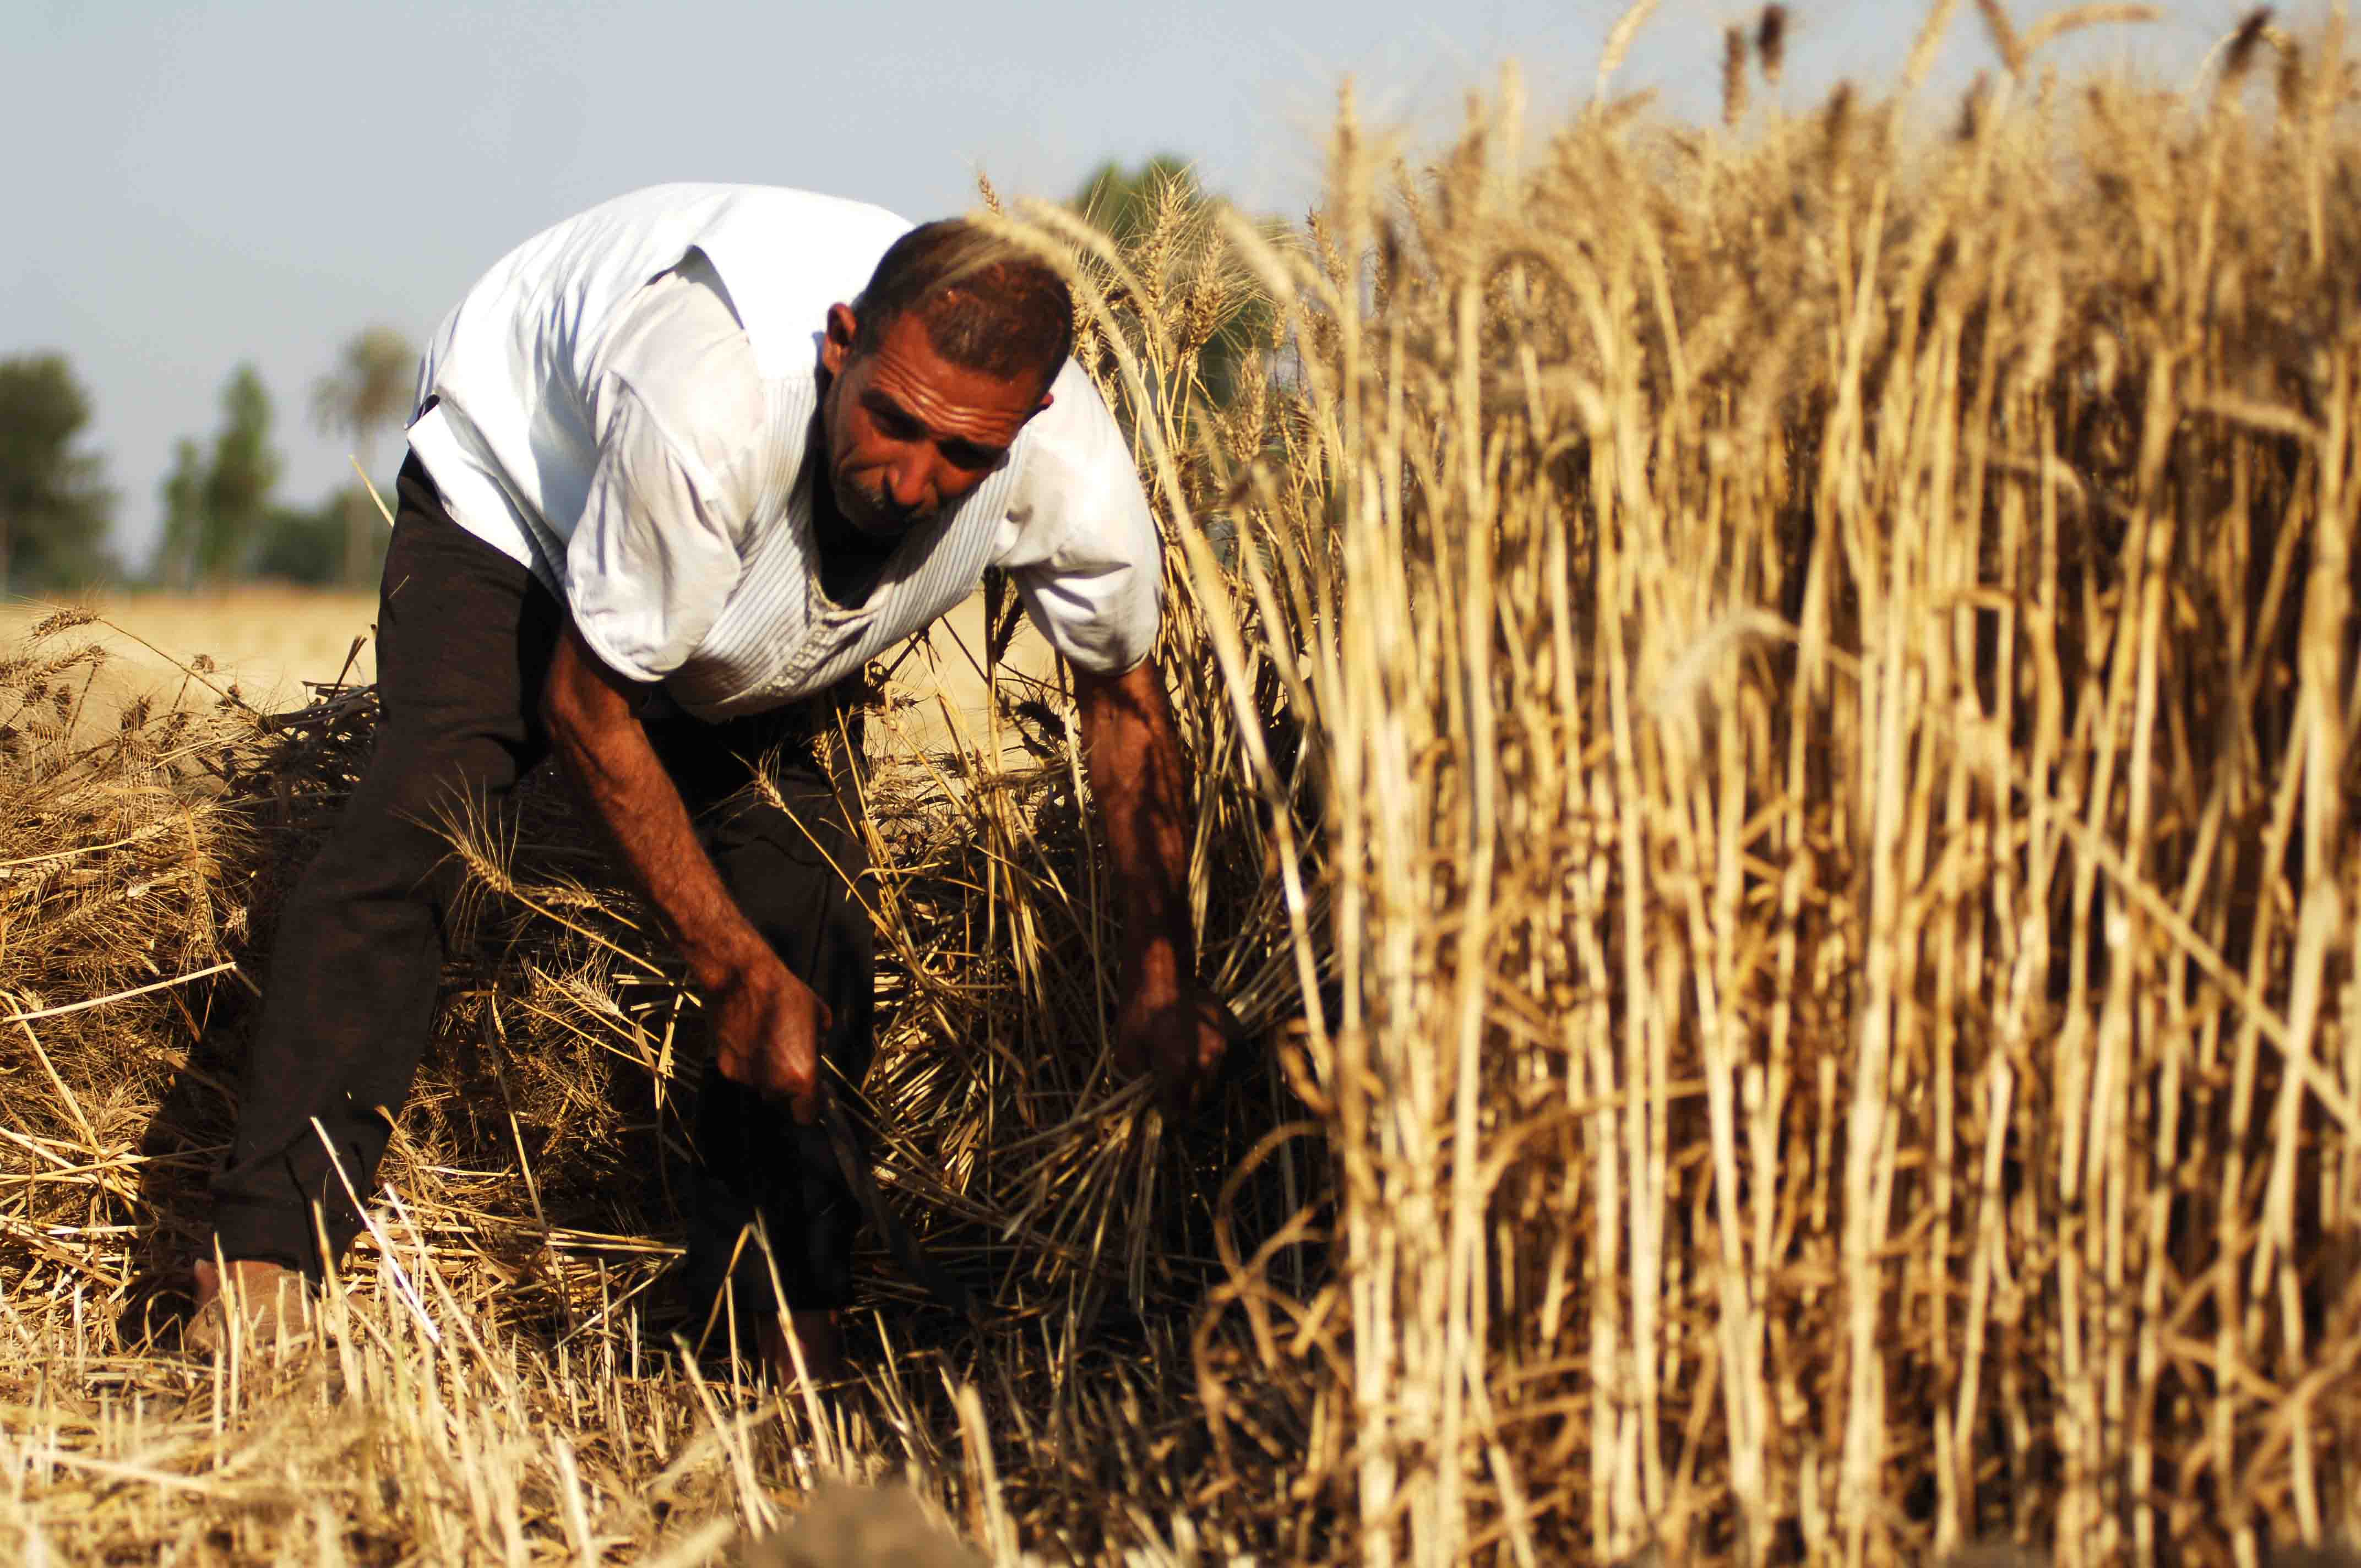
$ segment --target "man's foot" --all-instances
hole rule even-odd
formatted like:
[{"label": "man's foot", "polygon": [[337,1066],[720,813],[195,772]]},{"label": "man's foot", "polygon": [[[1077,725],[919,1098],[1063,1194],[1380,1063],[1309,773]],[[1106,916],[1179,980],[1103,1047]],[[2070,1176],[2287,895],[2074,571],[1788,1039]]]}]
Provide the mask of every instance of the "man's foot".
[{"label": "man's foot", "polygon": [[760,1351],[776,1387],[794,1388],[799,1382],[796,1355],[799,1349],[803,1366],[816,1387],[843,1381],[849,1375],[836,1311],[829,1310],[793,1310],[786,1314],[798,1343],[791,1347],[775,1315],[763,1319],[758,1331]]},{"label": "man's foot", "polygon": [[299,1271],[265,1260],[239,1259],[228,1263],[226,1278],[211,1260],[195,1264],[195,1309],[181,1341],[186,1350],[205,1356],[226,1349],[234,1328],[245,1346],[268,1352],[305,1343],[319,1332],[318,1310],[308,1282]]}]

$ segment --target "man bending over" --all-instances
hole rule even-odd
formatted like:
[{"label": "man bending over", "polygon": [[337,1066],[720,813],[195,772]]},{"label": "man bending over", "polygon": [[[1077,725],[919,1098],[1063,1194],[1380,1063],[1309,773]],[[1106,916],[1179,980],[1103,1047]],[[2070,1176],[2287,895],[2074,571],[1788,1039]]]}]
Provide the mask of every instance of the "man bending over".
[{"label": "man bending over", "polygon": [[[344,1182],[366,1193],[427,1041],[461,872],[432,823],[491,807],[553,751],[626,870],[661,916],[703,999],[716,1053],[697,1101],[686,1280],[701,1308],[730,1291],[775,1362],[784,1359],[765,1262],[741,1236],[760,1217],[807,1359],[833,1364],[858,1212],[816,1118],[822,1058],[857,1085],[870,1058],[873,962],[869,918],[848,885],[866,859],[819,745],[865,663],[961,602],[997,565],[1068,666],[1126,925],[1119,1042],[1181,1104],[1220,1058],[1236,1022],[1197,980],[1184,886],[1188,835],[1181,758],[1151,649],[1160,613],[1159,543],[1122,434],[1071,355],[1071,303],[1057,272],[954,221],[911,227],[878,208],[785,189],[674,184],[626,195],[554,226],[501,258],[446,318],[424,358],[380,597],[377,746],[344,815],[282,911],[228,1164],[214,1181],[215,1249],[235,1273],[242,1315],[258,1331],[324,1267],[313,1210],[335,1255],[361,1228]],[[201,1262],[193,1342],[216,1343],[228,1317],[215,1268]],[[775,755],[776,799],[752,786],[754,763]]]}]

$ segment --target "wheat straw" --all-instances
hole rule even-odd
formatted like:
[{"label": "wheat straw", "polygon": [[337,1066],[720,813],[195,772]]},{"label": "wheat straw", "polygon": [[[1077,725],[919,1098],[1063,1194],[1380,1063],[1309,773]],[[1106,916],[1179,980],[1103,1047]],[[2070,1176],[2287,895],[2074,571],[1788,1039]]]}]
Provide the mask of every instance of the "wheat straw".
[{"label": "wheat straw", "polygon": [[[821,1477],[910,1481],[997,1562],[1911,1562],[2003,1541],[2067,1564],[2237,1562],[2361,1528],[2356,1034],[2352,473],[2361,362],[2345,322],[2356,228],[2341,34],[2288,43],[2281,120],[2252,125],[2223,94],[2276,31],[2251,16],[2191,108],[2114,82],[1973,98],[1967,135],[1920,140],[1893,104],[1849,88],[1813,115],[1741,115],[1746,28],[1722,39],[1734,134],[1662,126],[1602,97],[1650,6],[1618,21],[1598,73],[1603,109],[1521,140],[1513,81],[1419,172],[1343,108],[1322,209],[1289,232],[1161,190],[1130,240],[1014,202],[993,220],[1074,270],[1082,361],[1124,420],[1168,542],[1163,659],[1198,795],[1190,883],[1202,954],[1256,1041],[1200,1124],[1170,1127],[1116,1071],[1109,1032],[1121,916],[1096,859],[1071,698],[1001,665],[1019,611],[996,583],[982,649],[939,633],[897,658],[983,672],[988,710],[919,751],[890,692],[871,712],[856,784],[880,949],[879,1183],[992,1314],[959,1323],[879,1255],[862,1256],[859,1387],[779,1399],[669,1299],[701,1023],[675,963],[545,783],[500,824],[454,823],[478,890],[365,1242],[325,1304],[335,1343],[302,1361],[193,1367],[162,1356],[253,999],[230,982],[368,751],[374,695],[334,686],[300,715],[145,708],[93,744],[87,655],[64,622],[0,668],[0,991],[42,1027],[15,1038],[0,1233],[0,1541],[71,1559],[692,1563],[790,1514]],[[2026,25],[1979,5],[2013,77],[2067,30],[2145,9],[2084,5]],[[1958,7],[1933,5],[1899,85],[1922,81]],[[1217,405],[1208,355],[1235,350],[1251,369]],[[1754,25],[1768,75],[1789,21]]]}]

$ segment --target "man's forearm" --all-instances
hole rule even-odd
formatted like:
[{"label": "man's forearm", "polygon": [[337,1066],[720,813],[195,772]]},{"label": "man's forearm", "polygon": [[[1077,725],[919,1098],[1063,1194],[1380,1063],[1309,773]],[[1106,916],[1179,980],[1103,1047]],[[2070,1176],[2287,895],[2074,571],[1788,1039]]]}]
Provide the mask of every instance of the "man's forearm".
[{"label": "man's forearm", "polygon": [[1190,822],[1183,759],[1159,672],[1151,659],[1123,676],[1106,677],[1075,674],[1080,726],[1089,779],[1102,816],[1126,927],[1126,944],[1141,982],[1180,984],[1194,979],[1194,940],[1187,892]]},{"label": "man's forearm", "polygon": [[569,625],[553,663],[543,707],[555,752],[574,786],[605,829],[627,868],[671,930],[698,984],[711,991],[767,948],[730,894],[697,838],[686,806],[632,711],[627,689],[588,652]]}]

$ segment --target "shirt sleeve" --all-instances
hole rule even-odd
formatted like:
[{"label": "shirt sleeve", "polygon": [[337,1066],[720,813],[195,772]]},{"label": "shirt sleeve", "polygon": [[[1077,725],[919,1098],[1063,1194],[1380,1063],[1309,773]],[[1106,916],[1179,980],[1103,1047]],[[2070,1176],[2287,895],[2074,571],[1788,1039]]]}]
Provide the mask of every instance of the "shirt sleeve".
[{"label": "shirt sleeve", "polygon": [[582,514],[567,543],[562,587],[574,621],[588,647],[618,674],[635,682],[655,682],[681,667],[701,644],[726,606],[742,573],[741,543],[749,519],[743,460],[760,426],[761,393],[743,335],[724,300],[686,278],[668,278],[644,291],[642,302],[614,335],[614,350],[595,374],[592,400],[598,455]]},{"label": "shirt sleeve", "polygon": [[1052,385],[1053,405],[1036,418],[1036,438],[1009,510],[1010,531],[994,562],[1007,570],[1030,619],[1060,656],[1080,669],[1100,675],[1123,674],[1151,652],[1162,610],[1162,543],[1124,434],[1080,365],[1070,361]]}]

